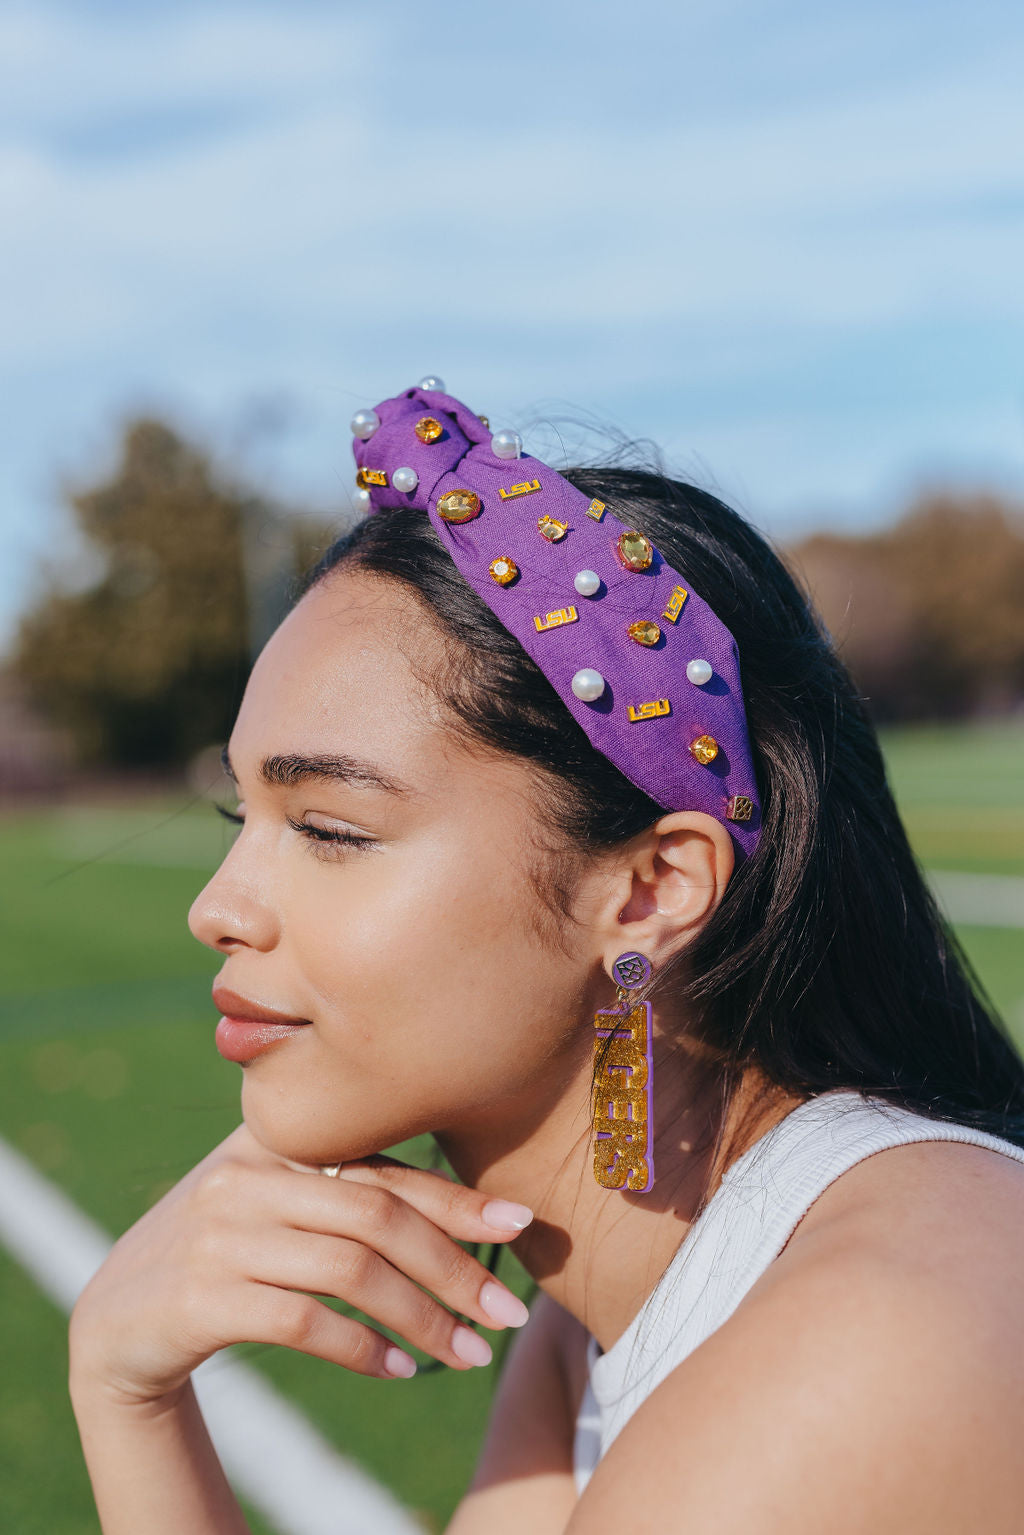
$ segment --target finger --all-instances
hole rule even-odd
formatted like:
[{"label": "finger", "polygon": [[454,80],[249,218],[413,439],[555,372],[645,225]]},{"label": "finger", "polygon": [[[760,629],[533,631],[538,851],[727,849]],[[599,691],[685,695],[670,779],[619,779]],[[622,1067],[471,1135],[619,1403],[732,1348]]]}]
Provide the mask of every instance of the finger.
[{"label": "finger", "polygon": [[341,1315],[311,1295],[260,1283],[252,1287],[256,1292],[255,1306],[251,1302],[244,1308],[247,1324],[238,1341],[280,1345],[320,1358],[360,1374],[385,1379],[408,1378],[416,1373],[416,1362],[405,1351],[364,1323]]},{"label": "finger", "polygon": [[[265,1182],[265,1192],[277,1202],[267,1213],[271,1219],[296,1230],[353,1244],[376,1254],[409,1279],[440,1299],[446,1306],[490,1328],[522,1325],[528,1318],[527,1307],[474,1257],[397,1192],[377,1184],[305,1180],[297,1190],[294,1181],[284,1175],[274,1188]],[[337,1293],[330,1285],[323,1293]]]},{"label": "finger", "polygon": [[456,1318],[439,1302],[377,1252],[357,1242],[304,1232],[291,1234],[292,1240],[263,1243],[259,1254],[253,1256],[253,1276],[282,1287],[337,1297],[398,1334],[403,1340],[451,1367],[462,1370],[491,1362],[491,1345]]},{"label": "finger", "polygon": [[525,1205],[492,1197],[454,1181],[439,1173],[415,1168],[387,1156],[380,1155],[341,1164],[337,1178],[325,1182],[361,1182],[396,1193],[430,1220],[461,1241],[508,1241],[518,1235],[533,1219],[533,1211]]}]

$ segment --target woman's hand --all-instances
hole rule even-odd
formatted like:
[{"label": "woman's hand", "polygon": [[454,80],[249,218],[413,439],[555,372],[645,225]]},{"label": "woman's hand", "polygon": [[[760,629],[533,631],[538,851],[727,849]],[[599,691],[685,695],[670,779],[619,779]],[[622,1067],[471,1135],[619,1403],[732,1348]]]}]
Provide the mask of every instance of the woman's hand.
[{"label": "woman's hand", "polygon": [[413,1374],[414,1360],[371,1327],[339,1314],[314,1296],[336,1296],[372,1316],[412,1344],[457,1370],[489,1362],[491,1349],[483,1338],[455,1320],[446,1306],[490,1328],[522,1324],[527,1308],[456,1241],[512,1240],[532,1217],[528,1211],[383,1156],[344,1164],[338,1177],[317,1176],[268,1152],[242,1124],[122,1236],[76,1302],[70,1326],[71,1383],[127,1403],[152,1403],[178,1392],[201,1361],[228,1345],[248,1341],[283,1345],[339,1364],[359,1373],[386,1378]]}]

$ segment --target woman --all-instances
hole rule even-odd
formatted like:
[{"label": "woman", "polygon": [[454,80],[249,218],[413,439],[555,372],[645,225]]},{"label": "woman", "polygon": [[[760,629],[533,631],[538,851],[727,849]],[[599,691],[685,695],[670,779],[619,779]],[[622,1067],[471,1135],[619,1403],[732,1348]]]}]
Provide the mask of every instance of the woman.
[{"label": "woman", "polygon": [[[190,915],[194,934],[224,957],[214,989],[220,1051],[242,1065],[242,1124],[120,1240],[75,1307],[71,1329],[71,1391],[105,1535],[221,1535],[246,1528],[206,1434],[188,1378],[204,1357],[237,1340],[276,1342],[382,1378],[411,1375],[414,1361],[386,1337],[315,1299],[337,1295],[455,1370],[486,1364],[491,1348],[473,1327],[519,1327],[527,1311],[460,1243],[509,1241],[541,1289],[503,1375],[479,1471],[450,1528],[454,1535],[519,1531],[868,1532],[1020,1530],[1024,1491],[1017,1427],[1024,1404],[1019,1280],[1024,1253],[1024,1069],[937,915],[905,840],[862,703],[792,580],[761,538],[716,499],[657,475],[620,469],[551,471],[430,380],[353,421],[365,520],[330,550],[255,666],[227,753],[244,830]],[[462,1185],[381,1158],[381,1149],[430,1130]]]}]

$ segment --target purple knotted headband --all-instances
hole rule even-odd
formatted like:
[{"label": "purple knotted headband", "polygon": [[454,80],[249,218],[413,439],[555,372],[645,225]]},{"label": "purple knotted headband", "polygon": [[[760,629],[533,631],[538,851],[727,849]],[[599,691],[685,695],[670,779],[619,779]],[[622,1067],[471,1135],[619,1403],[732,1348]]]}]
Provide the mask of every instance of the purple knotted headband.
[{"label": "purple knotted headband", "polygon": [[669,566],[642,532],[619,520],[613,507],[584,495],[554,470],[523,452],[515,432],[492,433],[486,420],[445,392],[437,379],[422,384],[355,416],[352,424],[361,510],[410,506],[426,512],[461,574],[536,662],[590,740],[632,782],[665,809],[703,810],[727,826],[741,860],[757,845],[760,815],[740,681],[738,649],[732,635],[681,574]]}]

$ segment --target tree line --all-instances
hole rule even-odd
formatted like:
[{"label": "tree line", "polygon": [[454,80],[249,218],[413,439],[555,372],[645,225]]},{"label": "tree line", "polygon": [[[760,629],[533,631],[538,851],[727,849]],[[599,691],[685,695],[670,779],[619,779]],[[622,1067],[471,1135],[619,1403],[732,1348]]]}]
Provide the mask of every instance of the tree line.
[{"label": "tree line", "polygon": [[[21,622],[11,665],[36,708],[65,730],[81,763],[122,767],[175,767],[209,744],[226,740],[254,652],[286,608],[295,578],[336,530],[258,495],[165,422],[142,417],[125,426],[116,467],[106,479],[69,496],[80,539],[96,558],[93,579],[54,578]],[[923,494],[892,526],[860,536],[815,533],[781,552],[806,588],[879,722],[956,718],[1019,709],[1024,701],[1024,632],[1020,596],[1024,583],[1024,507],[990,494]]]}]

